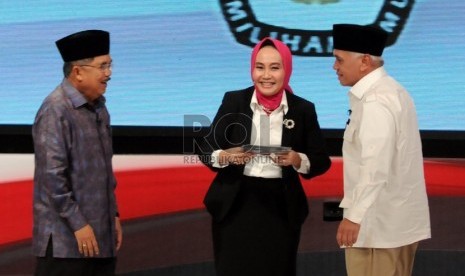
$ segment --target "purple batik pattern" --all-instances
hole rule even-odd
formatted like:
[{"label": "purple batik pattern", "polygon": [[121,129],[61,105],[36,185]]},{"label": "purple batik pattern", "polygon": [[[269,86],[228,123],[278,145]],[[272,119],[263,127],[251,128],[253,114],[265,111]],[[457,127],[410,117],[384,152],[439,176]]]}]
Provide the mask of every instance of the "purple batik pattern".
[{"label": "purple batik pattern", "polygon": [[33,127],[33,134],[35,157],[34,192],[33,201],[33,253],[37,256],[44,256],[49,238],[53,235],[53,247],[54,257],[75,258],[82,257],[78,250],[74,232],[87,224],[91,225],[96,236],[100,251],[99,257],[110,257],[115,256],[115,217],[117,213],[117,207],[115,195],[116,182],[112,168],[112,141],[109,114],[105,106],[105,98],[101,97],[94,105],[88,104],[85,98],[65,79],[44,101],[36,116]]}]

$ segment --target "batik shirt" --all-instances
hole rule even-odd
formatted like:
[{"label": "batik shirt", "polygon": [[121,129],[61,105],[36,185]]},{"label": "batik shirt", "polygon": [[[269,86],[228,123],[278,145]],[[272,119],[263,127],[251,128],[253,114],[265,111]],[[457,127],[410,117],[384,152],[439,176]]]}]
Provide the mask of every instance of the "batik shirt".
[{"label": "batik shirt", "polygon": [[50,237],[53,237],[53,257],[79,258],[83,256],[79,253],[74,232],[89,224],[93,228],[100,251],[99,257],[108,257],[115,256],[115,243],[116,239],[115,226],[115,217],[118,213],[114,191],[116,183],[112,168],[112,143],[109,114],[105,106],[105,100],[103,96],[94,103],[90,105],[82,94],[78,91],[65,79],[43,102],[36,116],[33,127],[33,136],[35,156],[35,164],[33,210],[34,223],[33,230],[33,253],[37,256],[45,256],[46,248]]}]

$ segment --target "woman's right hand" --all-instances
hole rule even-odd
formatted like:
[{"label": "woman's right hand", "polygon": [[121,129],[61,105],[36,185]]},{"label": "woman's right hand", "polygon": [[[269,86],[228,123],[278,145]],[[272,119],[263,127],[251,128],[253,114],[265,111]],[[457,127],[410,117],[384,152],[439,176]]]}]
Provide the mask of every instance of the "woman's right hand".
[{"label": "woman's right hand", "polygon": [[250,152],[244,152],[243,148],[241,147],[233,147],[235,148],[231,148],[221,151],[219,155],[220,160],[220,164],[224,165],[228,164],[237,165],[243,165],[247,163],[253,158],[254,154]]}]

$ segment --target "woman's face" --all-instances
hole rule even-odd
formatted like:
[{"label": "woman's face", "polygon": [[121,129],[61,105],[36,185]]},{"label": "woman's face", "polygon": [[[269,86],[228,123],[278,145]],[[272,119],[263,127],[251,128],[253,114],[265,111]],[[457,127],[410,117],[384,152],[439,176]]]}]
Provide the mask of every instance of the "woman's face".
[{"label": "woman's face", "polygon": [[274,47],[270,46],[266,46],[259,50],[257,54],[252,74],[252,78],[256,86],[264,96],[271,96],[276,94],[283,89],[285,74],[283,63],[281,57],[279,53]]}]

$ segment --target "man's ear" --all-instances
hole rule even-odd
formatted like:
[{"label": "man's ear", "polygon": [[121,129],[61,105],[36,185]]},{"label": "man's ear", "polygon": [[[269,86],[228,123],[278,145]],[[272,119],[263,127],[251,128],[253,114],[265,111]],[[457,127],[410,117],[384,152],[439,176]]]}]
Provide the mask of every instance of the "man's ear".
[{"label": "man's ear", "polygon": [[372,59],[370,55],[365,53],[361,59],[361,64],[360,69],[363,73],[372,67]]},{"label": "man's ear", "polygon": [[78,81],[82,81],[83,79],[83,77],[81,73],[82,71],[80,67],[81,66],[73,66],[72,73]]}]

